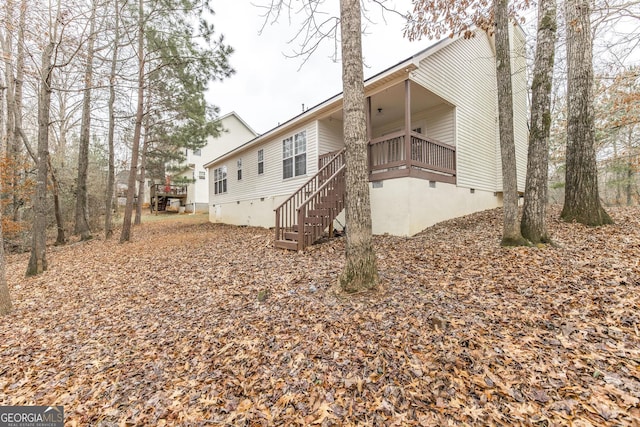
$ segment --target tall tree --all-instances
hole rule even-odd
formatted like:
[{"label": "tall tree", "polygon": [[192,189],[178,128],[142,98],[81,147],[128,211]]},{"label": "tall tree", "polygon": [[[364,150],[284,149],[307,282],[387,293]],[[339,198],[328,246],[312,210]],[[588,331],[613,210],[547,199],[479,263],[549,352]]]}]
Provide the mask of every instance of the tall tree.
[{"label": "tall tree", "polygon": [[[216,109],[207,106],[204,96],[208,82],[212,79],[222,79],[234,73],[227,61],[232,49],[225,44],[222,36],[216,42],[211,37],[214,32],[213,26],[205,21],[206,14],[196,17],[197,13],[214,13],[209,6],[210,1],[192,0],[170,1],[157,1],[149,16],[139,23],[144,39],[139,39],[139,50],[145,49],[139,57],[139,91],[129,183],[130,191],[135,191],[135,183],[138,178],[143,119],[145,115],[153,113],[154,121],[150,123],[149,143],[157,142],[175,147],[182,146],[197,148],[205,145],[207,136],[220,132],[220,124],[214,120],[213,114]],[[133,195],[128,193],[121,241],[129,240],[131,232],[131,215],[133,211]],[[145,113],[143,97],[151,97],[152,103]],[[193,25],[196,18],[200,18],[198,28]]]},{"label": "tall tree", "polygon": [[[2,209],[0,206],[0,315],[5,315],[12,311],[12,305],[9,291],[6,279],[5,270],[4,243],[2,223]],[[2,155],[4,150],[3,144],[3,139],[0,139],[0,156]],[[0,179],[0,194],[2,194],[2,179]]]},{"label": "tall tree", "polygon": [[340,0],[340,18],[342,57],[343,99],[343,112],[344,118],[343,129],[345,145],[346,185],[345,211],[348,230],[346,241],[346,253],[345,266],[340,278],[340,283],[343,290],[350,292],[376,288],[378,278],[375,253],[373,248],[370,199],[368,177],[366,117],[365,106],[361,33],[362,34],[360,0]]},{"label": "tall tree", "polygon": [[497,80],[499,123],[499,134],[502,170],[503,196],[503,233],[501,245],[506,246],[515,246],[527,244],[526,240],[521,236],[519,218],[516,158],[513,116],[513,97],[509,32],[508,0],[494,0],[495,37],[496,53],[496,74]]},{"label": "tall tree", "polygon": [[493,4],[484,0],[474,0],[470,2],[452,2],[445,0],[413,0],[414,11],[409,20],[406,32],[410,39],[417,39],[424,35],[431,38],[438,38],[448,33],[451,36],[462,34],[466,37],[473,37],[472,27],[476,26],[491,34],[495,31],[496,70],[499,118],[499,135],[502,169],[503,197],[503,234],[501,244],[507,246],[528,244],[521,234],[518,213],[518,193],[513,118],[513,98],[509,33],[509,22],[518,10],[525,8],[528,4],[528,0],[518,0],[510,8],[507,0],[493,0]]},{"label": "tall tree", "polygon": [[93,67],[94,51],[96,35],[96,12],[97,6],[95,2],[91,2],[90,30],[87,46],[86,62],[84,76],[84,85],[82,115],[79,144],[76,189],[75,224],[74,233],[80,235],[82,240],[88,240],[92,238],[89,223],[87,178],[88,174],[89,152],[91,121],[91,99],[93,79]]},{"label": "tall tree", "polygon": [[611,218],[601,205],[599,197],[595,147],[595,133],[593,101],[593,73],[592,52],[593,44],[590,21],[590,0],[565,0],[565,18],[567,25],[567,131],[565,197],[561,218],[566,221],[575,221],[586,225],[595,226],[613,223]]},{"label": "tall tree", "polygon": [[116,74],[118,62],[120,35],[120,11],[119,0],[114,0],[114,36],[112,44],[113,48],[110,67],[109,80],[108,120],[108,134],[107,138],[108,150],[108,166],[107,185],[105,201],[105,224],[104,228],[105,234],[105,238],[110,238],[113,233],[113,226],[112,219],[115,176],[115,150],[114,146],[115,130],[115,94]]},{"label": "tall tree", "polygon": [[138,169],[138,163],[144,108],[144,97],[146,61],[144,46],[145,29],[144,6],[144,0],[139,0],[138,5],[138,44],[137,48],[138,74],[137,102],[130,168],[129,172],[127,193],[123,224],[120,239],[121,243],[130,241],[131,235],[131,227],[133,207]]},{"label": "tall tree", "polygon": [[[345,266],[339,279],[340,287],[347,293],[376,288],[378,277],[375,252],[373,246],[368,174],[366,121],[362,53],[362,12],[360,0],[340,0],[340,16],[317,17],[327,14],[319,7],[325,2],[321,1],[304,2],[299,11],[307,14],[294,39],[300,41],[300,47],[295,56],[302,57],[305,63],[317,50],[322,41],[327,39],[337,41],[339,30],[342,59],[343,101],[343,135],[345,143],[346,188],[345,203],[346,226],[348,230],[345,251]],[[293,0],[279,0],[267,5],[264,23],[277,21],[283,11],[292,10]],[[337,52],[333,53],[332,58],[337,58]],[[380,1],[374,1],[384,7]]]},{"label": "tall tree", "polygon": [[48,149],[51,94],[52,90],[51,86],[53,69],[53,56],[55,47],[54,34],[50,34],[48,43],[46,44],[42,53],[40,72],[40,86],[38,100],[38,138],[37,161],[37,176],[36,193],[34,201],[34,217],[32,231],[32,237],[31,254],[26,273],[27,276],[37,275],[47,270],[46,249],[46,218],[48,213],[46,196],[47,191],[49,153]]},{"label": "tall tree", "polygon": [[549,142],[551,123],[551,100],[557,24],[555,0],[540,0],[538,7],[538,20],[537,39],[531,93],[531,112],[526,183],[521,230],[523,237],[535,244],[551,242],[546,224],[546,217],[548,174]]},{"label": "tall tree", "polygon": [[[26,1],[22,0],[17,26],[13,26],[15,2],[9,0],[6,4],[6,22],[0,37],[0,48],[8,54],[3,55],[4,59],[6,82],[6,141],[7,164],[10,174],[9,190],[11,194],[11,217],[14,222],[19,221],[20,215],[21,197],[19,193],[20,183],[20,171],[22,163],[20,156],[21,152],[20,145],[20,133],[22,126],[22,100],[24,69],[24,38],[26,11]],[[16,33],[18,39],[14,46],[14,40]]]}]

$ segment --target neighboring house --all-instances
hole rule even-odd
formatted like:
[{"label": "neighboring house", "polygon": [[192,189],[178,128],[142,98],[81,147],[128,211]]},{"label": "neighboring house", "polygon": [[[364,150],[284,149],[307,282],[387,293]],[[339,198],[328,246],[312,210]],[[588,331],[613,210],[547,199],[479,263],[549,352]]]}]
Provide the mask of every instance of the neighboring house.
[{"label": "neighboring house", "polygon": [[[172,167],[173,171],[168,173],[174,182],[177,178],[184,178],[193,182],[187,185],[186,196],[182,202],[186,207],[186,211],[192,211],[194,203],[197,211],[208,211],[209,202],[209,186],[207,177],[208,171],[204,166],[205,162],[219,156],[254,138],[258,135],[238,114],[232,112],[219,118],[224,130],[217,138],[209,137],[205,146],[198,150],[185,149],[185,159],[180,165]],[[159,188],[161,191],[164,186],[164,182]]]},{"label": "neighboring house", "polygon": [[[365,83],[369,143],[370,187],[373,233],[406,236],[412,235],[437,222],[502,205],[502,190],[494,43],[483,31],[477,31],[473,39],[446,39],[368,79]],[[343,150],[342,94],[338,94],[272,130],[216,158],[205,165],[209,172],[210,221],[276,228],[276,246],[301,250],[329,228],[343,207],[344,185]],[[527,95],[523,31],[518,27],[512,31],[512,60],[515,133],[519,190],[524,190],[527,144]]]},{"label": "neighboring house", "polygon": [[[120,206],[125,206],[126,204],[127,191],[128,187],[128,182],[130,171],[128,168],[117,173],[116,174],[114,179],[115,195],[116,197],[115,202]],[[144,195],[143,206],[145,206],[150,202],[149,196],[149,192],[145,191]],[[136,180],[136,188],[134,196],[134,202],[137,202],[138,190],[139,182],[140,181]],[[150,187],[150,180],[146,179],[146,188]]]}]

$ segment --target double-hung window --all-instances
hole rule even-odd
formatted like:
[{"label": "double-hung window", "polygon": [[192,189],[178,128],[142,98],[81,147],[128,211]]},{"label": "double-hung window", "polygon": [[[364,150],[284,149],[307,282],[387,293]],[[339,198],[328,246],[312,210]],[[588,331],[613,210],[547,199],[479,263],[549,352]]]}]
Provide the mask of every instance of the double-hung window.
[{"label": "double-hung window", "polygon": [[258,152],[257,156],[258,158],[258,173],[259,175],[264,173],[264,151],[263,149],[259,149]]},{"label": "double-hung window", "polygon": [[222,166],[222,167],[214,169],[214,194],[222,194],[227,192],[227,170],[226,166]]},{"label": "double-hung window", "polygon": [[238,181],[242,180],[242,158],[239,158],[237,162],[237,179]]},{"label": "double-hung window", "polygon": [[303,131],[283,140],[283,179],[285,179],[306,174],[306,132]]}]

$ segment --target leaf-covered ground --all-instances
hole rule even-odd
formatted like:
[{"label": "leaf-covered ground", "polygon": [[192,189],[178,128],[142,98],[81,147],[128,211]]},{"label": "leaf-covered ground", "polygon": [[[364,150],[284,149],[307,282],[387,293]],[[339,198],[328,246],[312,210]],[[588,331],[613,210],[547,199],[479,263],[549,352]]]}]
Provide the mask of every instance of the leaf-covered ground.
[{"label": "leaf-covered ground", "polygon": [[550,220],[550,227],[558,247],[500,248],[501,210],[488,211],[437,225],[412,238],[375,237],[382,288],[378,293],[346,296],[336,291],[335,283],[343,264],[344,240],[338,238],[299,253],[273,249],[271,231],[204,223],[182,215],[136,227],[132,244],[98,240],[49,249],[49,271],[37,278],[23,279],[29,254],[8,256],[8,279],[16,311],[0,321],[0,405],[64,405],[67,426],[194,425],[510,425],[640,426],[640,208],[609,209],[617,224],[596,229]]}]

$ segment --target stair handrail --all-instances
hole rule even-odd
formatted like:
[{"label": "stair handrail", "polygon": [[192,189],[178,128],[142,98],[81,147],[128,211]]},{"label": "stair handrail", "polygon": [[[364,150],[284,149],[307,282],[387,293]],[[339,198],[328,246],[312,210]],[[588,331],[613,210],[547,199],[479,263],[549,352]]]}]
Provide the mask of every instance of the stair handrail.
[{"label": "stair handrail", "polygon": [[326,169],[331,165],[332,161],[342,154],[346,150],[344,148],[338,151],[337,151],[335,155],[330,162],[328,162],[320,169],[310,178],[297,190],[286,200],[282,203],[276,208],[273,210],[275,211],[281,208],[293,198],[298,193],[306,186],[313,181]]},{"label": "stair handrail", "polygon": [[311,200],[319,194],[324,188],[330,184],[333,184],[333,180],[337,178],[340,173],[345,169],[345,164],[342,164],[334,174],[330,177],[311,195],[304,201],[300,205],[296,210],[298,211],[302,208],[309,204]]},{"label": "stair handrail", "polygon": [[[304,241],[305,237],[305,232],[304,221],[308,209],[307,208],[309,204],[324,192],[327,187],[334,186],[336,182],[341,175],[344,176],[344,172],[346,165],[343,163],[334,174],[325,181],[316,191],[305,199],[296,210],[298,225],[298,241],[303,242],[302,247],[306,246],[307,242]],[[309,238],[308,244],[311,244],[318,236],[314,235]],[[325,225],[323,220],[323,226]]]},{"label": "stair handrail", "polygon": [[[298,222],[298,226],[304,226],[298,220],[298,215],[293,215],[294,213],[299,214],[298,207],[293,200],[298,198],[298,203],[302,203],[310,198],[303,193],[307,187],[317,180],[319,188],[325,182],[320,183],[320,178],[324,172],[335,165],[336,160],[345,153],[345,148],[343,148],[336,153],[334,157],[321,168],[301,186],[288,198],[275,209],[275,239],[280,241],[280,235],[285,231],[287,227],[292,227],[295,225],[294,221]],[[308,191],[313,190],[314,194],[317,188],[310,187]],[[344,166],[344,157],[341,165]],[[286,210],[285,207],[289,204],[291,204]],[[281,225],[282,222],[287,224]],[[283,215],[285,219],[283,221]]]}]

